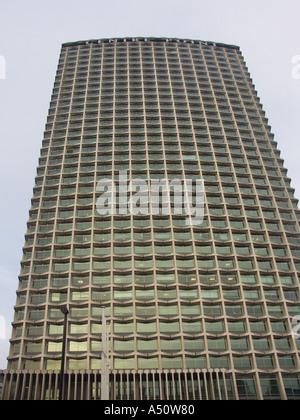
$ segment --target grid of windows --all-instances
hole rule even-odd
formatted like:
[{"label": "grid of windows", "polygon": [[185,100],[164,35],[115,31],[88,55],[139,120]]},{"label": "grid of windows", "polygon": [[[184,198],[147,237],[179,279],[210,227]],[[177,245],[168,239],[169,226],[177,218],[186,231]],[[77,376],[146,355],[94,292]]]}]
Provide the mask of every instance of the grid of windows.
[{"label": "grid of windows", "polygon": [[[228,46],[152,40],[121,42],[95,42],[68,44],[62,47],[37,173],[29,219],[15,310],[9,367],[13,369],[59,369],[63,321],[59,306],[66,303],[70,309],[67,352],[67,369],[101,369],[101,306],[111,322],[111,369],[172,369],[221,368],[240,372],[236,380],[242,396],[255,393],[259,383],[264,393],[269,391],[263,372],[284,372],[288,384],[290,373],[299,370],[298,342],[292,337],[290,318],[300,313],[299,280],[300,267],[299,212],[289,179],[243,59],[238,48]],[[96,210],[97,182],[104,178],[118,179],[119,171],[127,171],[128,179],[205,179],[204,221],[201,226],[187,226],[181,215],[99,215]],[[261,383],[252,376],[244,376],[245,372],[259,372]]]}]

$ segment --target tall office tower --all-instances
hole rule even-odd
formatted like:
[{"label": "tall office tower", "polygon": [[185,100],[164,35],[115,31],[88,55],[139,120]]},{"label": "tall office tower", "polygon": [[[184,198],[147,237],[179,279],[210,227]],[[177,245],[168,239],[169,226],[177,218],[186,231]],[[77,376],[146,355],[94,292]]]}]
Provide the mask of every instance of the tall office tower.
[{"label": "tall office tower", "polygon": [[[300,264],[299,230],[297,201],[263,110],[239,48],[231,45],[182,39],[127,38],[83,41],[64,44],[61,51],[37,172],[21,267],[7,372],[2,370],[3,398],[56,399],[58,394],[64,319],[60,306],[68,307],[64,399],[101,399],[102,306],[109,324],[109,398],[115,399],[296,399],[300,397],[299,374],[299,342],[295,316],[300,314],[299,278]],[[204,180],[204,214],[202,222],[190,218],[184,202],[179,204],[189,181],[192,208],[201,195],[197,188],[197,181]],[[161,187],[155,205],[150,183],[165,182],[182,182],[182,196],[174,187],[168,195]],[[134,179],[141,187],[135,188]]]}]

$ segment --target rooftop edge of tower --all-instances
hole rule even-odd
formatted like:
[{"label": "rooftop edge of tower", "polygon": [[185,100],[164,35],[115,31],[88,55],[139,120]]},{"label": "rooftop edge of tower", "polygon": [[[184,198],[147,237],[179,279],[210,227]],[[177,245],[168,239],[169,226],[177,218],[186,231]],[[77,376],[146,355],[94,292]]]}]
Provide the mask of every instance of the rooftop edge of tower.
[{"label": "rooftop edge of tower", "polygon": [[82,45],[97,44],[117,43],[136,42],[150,42],[171,43],[177,43],[201,45],[213,46],[218,47],[230,49],[240,50],[239,46],[222,43],[218,43],[210,41],[194,40],[189,39],[157,37],[125,37],[121,38],[117,37],[118,38],[108,38],[98,39],[84,40],[73,42],[63,43],[62,48]]}]

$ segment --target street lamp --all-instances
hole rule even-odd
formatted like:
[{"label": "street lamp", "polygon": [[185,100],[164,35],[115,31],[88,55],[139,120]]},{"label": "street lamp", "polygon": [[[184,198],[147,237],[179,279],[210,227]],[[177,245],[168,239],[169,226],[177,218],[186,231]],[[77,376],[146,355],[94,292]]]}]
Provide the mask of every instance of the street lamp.
[{"label": "street lamp", "polygon": [[61,368],[60,377],[59,396],[59,400],[62,400],[63,396],[64,380],[65,357],[66,349],[66,342],[67,322],[67,316],[69,312],[66,306],[62,306],[61,308],[60,306],[60,311],[64,314],[64,318],[63,337],[62,349]]},{"label": "street lamp", "polygon": [[106,319],[105,314],[105,307],[102,307],[102,348],[101,363],[102,367],[101,372],[101,400],[109,400],[109,336],[108,332]]}]

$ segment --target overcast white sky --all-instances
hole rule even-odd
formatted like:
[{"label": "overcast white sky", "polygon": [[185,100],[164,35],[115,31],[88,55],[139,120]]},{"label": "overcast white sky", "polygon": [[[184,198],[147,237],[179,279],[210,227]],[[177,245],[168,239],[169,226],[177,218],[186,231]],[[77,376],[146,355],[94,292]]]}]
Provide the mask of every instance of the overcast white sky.
[{"label": "overcast white sky", "polygon": [[[300,132],[300,79],[292,78],[292,58],[300,54],[300,0],[111,0],[0,0],[0,55],[6,60],[6,79],[0,79],[0,174],[1,210],[0,224],[1,239],[0,246],[0,315],[6,319],[6,339],[0,339],[0,368],[5,369],[15,298],[26,225],[36,170],[61,44],[65,42],[112,37],[156,36],[186,38],[235,44],[240,46],[277,142],[296,193],[296,197],[300,197]],[[300,70],[294,72],[300,76]]]}]

